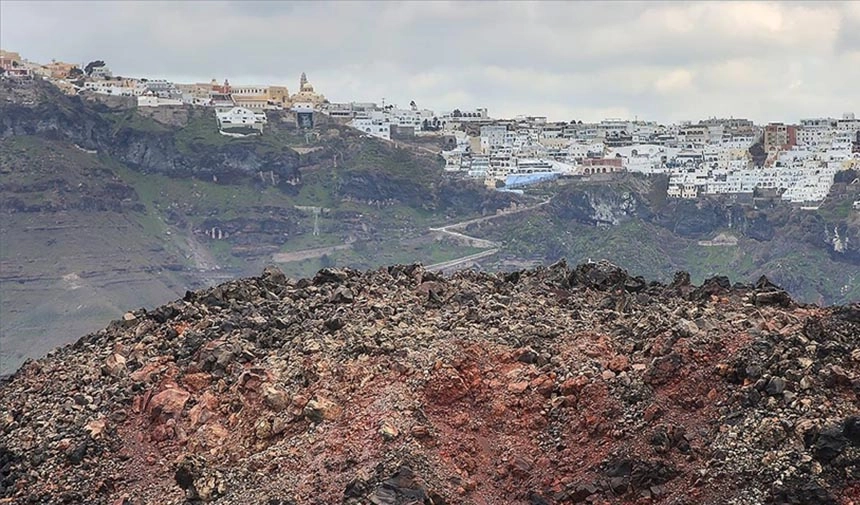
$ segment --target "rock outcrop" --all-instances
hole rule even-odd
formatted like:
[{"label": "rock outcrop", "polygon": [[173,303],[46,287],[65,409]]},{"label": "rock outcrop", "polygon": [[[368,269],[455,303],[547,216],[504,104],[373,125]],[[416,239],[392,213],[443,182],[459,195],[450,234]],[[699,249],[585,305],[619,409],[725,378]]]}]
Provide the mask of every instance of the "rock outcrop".
[{"label": "rock outcrop", "polygon": [[274,178],[288,190],[287,182],[299,179],[299,167],[313,162],[313,155],[307,160],[291,149],[261,152],[254,143],[239,143],[213,147],[203,150],[183,150],[177,141],[175,129],[160,126],[156,123],[142,127],[136,124],[140,119],[135,110],[110,114],[106,114],[84,98],[65,96],[50,84],[36,80],[21,82],[3,82],[0,86],[0,96],[3,100],[0,116],[0,139],[15,136],[34,136],[70,142],[84,149],[106,154],[138,171],[183,178],[194,177],[210,180],[214,177],[224,183],[233,183],[256,178],[260,172],[272,173]]},{"label": "rock outcrop", "polygon": [[41,360],[29,362],[0,386],[0,503],[177,504],[458,504],[849,504],[860,500],[860,406],[860,307],[818,307],[798,305],[764,277],[754,284],[733,286],[719,277],[696,287],[681,273],[670,286],[643,280],[603,261],[571,268],[565,265],[501,274],[461,272],[445,278],[412,264],[367,271],[324,269],[311,279],[293,280],[271,267],[258,277],[229,282],[152,310],[137,310]]}]

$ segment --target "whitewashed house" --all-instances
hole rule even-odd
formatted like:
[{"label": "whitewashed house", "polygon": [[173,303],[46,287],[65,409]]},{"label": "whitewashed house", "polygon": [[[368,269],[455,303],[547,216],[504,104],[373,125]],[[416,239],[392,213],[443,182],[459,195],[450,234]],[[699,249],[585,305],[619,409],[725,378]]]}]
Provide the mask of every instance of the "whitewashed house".
[{"label": "whitewashed house", "polygon": [[255,111],[242,107],[231,107],[233,108],[216,110],[216,118],[218,122],[219,130],[223,133],[238,133],[235,131],[247,131],[247,129],[252,129],[262,133],[263,127],[267,122],[267,118],[265,112],[259,111]]}]

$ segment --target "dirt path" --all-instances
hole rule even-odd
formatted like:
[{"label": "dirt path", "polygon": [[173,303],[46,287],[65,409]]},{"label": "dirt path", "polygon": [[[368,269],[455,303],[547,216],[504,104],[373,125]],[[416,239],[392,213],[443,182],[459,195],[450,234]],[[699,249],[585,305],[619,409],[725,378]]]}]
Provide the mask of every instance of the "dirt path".
[{"label": "dirt path", "polygon": [[[515,210],[449,224],[441,227],[430,227],[429,231],[436,234],[440,233],[448,235],[462,243],[473,247],[486,249],[486,250],[428,266],[427,270],[446,270],[493,255],[499,252],[501,244],[485,239],[470,236],[454,230],[465,227],[471,224],[478,223],[535,209],[547,204],[549,199],[537,204]],[[318,258],[324,255],[351,248],[351,243],[338,245],[273,254],[272,261],[279,263],[286,263]]]},{"label": "dirt path", "polygon": [[536,209],[549,203],[552,199],[548,199],[530,206],[519,208],[515,210],[503,212],[483,217],[470,219],[436,228],[430,228],[431,231],[446,231],[452,229],[462,228],[472,224],[483,222],[506,216],[507,216]]},{"label": "dirt path", "polygon": [[425,267],[429,270],[447,270],[462,264],[469,263],[498,253],[501,247],[500,243],[467,235],[463,233],[451,230],[467,227],[472,224],[484,222],[494,219],[536,209],[549,203],[551,199],[548,199],[537,204],[510,211],[499,213],[493,215],[475,218],[439,227],[429,227],[430,232],[446,234],[472,247],[481,248],[487,248],[488,250],[432,265]]},{"label": "dirt path", "polygon": [[424,267],[429,271],[440,271],[453,269],[463,264],[472,262],[495,254],[499,252],[499,248],[493,248],[481,252],[458,258],[444,262],[434,264]]},{"label": "dirt path", "polygon": [[351,248],[351,244],[342,244],[340,245],[309,249],[283,253],[277,253],[273,254],[272,259],[274,262],[285,263],[300,261],[307,259],[318,258],[324,255]]}]

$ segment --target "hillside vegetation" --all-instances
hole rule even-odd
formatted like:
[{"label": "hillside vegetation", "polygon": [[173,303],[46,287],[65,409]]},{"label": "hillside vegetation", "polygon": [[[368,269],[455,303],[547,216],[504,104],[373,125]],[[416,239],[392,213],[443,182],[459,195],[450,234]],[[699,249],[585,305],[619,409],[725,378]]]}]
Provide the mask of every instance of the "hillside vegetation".
[{"label": "hillside vegetation", "polygon": [[[70,97],[39,81],[15,82],[0,80],[0,209],[1,213],[0,373],[12,371],[24,360],[95,329],[130,307],[159,305],[190,290],[255,272],[274,261],[291,277],[302,277],[332,265],[363,269],[401,263],[439,264],[487,251],[477,263],[485,269],[512,270],[565,258],[576,262],[604,258],[659,280],[669,281],[677,270],[688,270],[695,281],[724,274],[734,283],[766,274],[805,302],[834,303],[860,299],[860,216],[850,205],[860,197],[856,174],[840,173],[832,195],[816,212],[758,199],[753,206],[722,198],[682,201],[667,199],[664,179],[629,176],[609,182],[565,181],[530,189],[525,197],[488,190],[479,183],[446,176],[440,159],[421,146],[375,140],[319,115],[314,130],[298,130],[291,112],[271,112],[263,136],[236,138],[219,135],[211,109],[183,107],[136,110],[125,104],[110,106],[87,97]],[[500,245],[497,253],[450,233],[432,232],[428,229],[483,216],[492,216],[514,203],[531,205],[548,200],[547,205],[458,228],[459,232]]]},{"label": "hillside vegetation", "polygon": [[512,196],[488,192],[479,185],[450,181],[442,174],[440,160],[359,135],[351,129],[320,118],[314,131],[299,131],[290,112],[273,112],[264,135],[251,138],[233,138],[219,135],[211,109],[179,108],[164,122],[129,108],[111,108],[82,98],[65,96],[46,83],[1,81],[0,86],[0,210],[3,214],[0,253],[2,289],[0,373],[12,371],[26,356],[35,356],[100,326],[129,307],[163,303],[192,289],[259,270],[271,261],[284,260],[283,269],[294,276],[308,275],[331,263],[369,268],[388,263],[419,261],[429,264],[476,252],[471,248],[425,236],[428,225],[492,212],[509,204]]},{"label": "hillside vegetation", "polygon": [[[668,282],[676,271],[688,271],[696,283],[715,275],[727,276],[732,282],[742,282],[765,275],[800,299],[812,303],[845,303],[860,299],[860,213],[851,209],[851,201],[860,198],[860,184],[837,183],[831,197],[816,211],[804,210],[779,202],[758,201],[755,205],[739,204],[727,198],[705,198],[698,200],[662,200],[653,187],[660,180],[630,175],[610,183],[572,183],[543,189],[554,195],[551,204],[527,216],[504,218],[469,227],[469,234],[504,242],[504,254],[495,265],[553,262],[561,258],[579,262],[604,258],[648,276]],[[712,240],[721,236],[729,240]]]}]

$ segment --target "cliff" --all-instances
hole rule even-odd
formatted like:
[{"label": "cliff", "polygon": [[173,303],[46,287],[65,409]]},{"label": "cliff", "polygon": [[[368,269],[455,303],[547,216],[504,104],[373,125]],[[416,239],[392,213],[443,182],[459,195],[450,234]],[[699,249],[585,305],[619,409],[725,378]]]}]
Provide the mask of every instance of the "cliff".
[{"label": "cliff", "polygon": [[120,102],[88,96],[68,97],[45,82],[2,80],[0,86],[0,279],[3,288],[0,298],[0,373],[12,372],[26,357],[38,356],[83,334],[98,329],[128,306],[157,306],[185,291],[258,271],[277,257],[293,275],[308,275],[331,261],[366,268],[394,262],[421,261],[430,264],[472,251],[456,244],[430,241],[420,248],[428,223],[491,213],[510,204],[514,197],[445,177],[435,156],[417,155],[318,117],[313,131],[297,131],[292,113],[271,111],[263,137],[231,138],[218,134],[212,109],[184,107],[139,112]]},{"label": "cliff", "polygon": [[[860,299],[860,212],[851,209],[852,201],[860,199],[860,184],[847,174],[841,176],[830,195],[817,210],[809,210],[774,200],[717,196],[688,200],[666,198],[664,180],[630,174],[616,180],[598,183],[576,181],[544,188],[550,203],[526,218],[520,216],[470,226],[468,234],[505,243],[505,252],[494,266],[502,267],[529,259],[536,262],[552,262],[564,256],[576,262],[601,257],[668,283],[674,270],[688,270],[698,283],[713,275],[730,275],[736,280],[764,275],[773,279],[799,299],[815,303],[844,303]],[[713,241],[718,236],[726,237],[727,241]]]},{"label": "cliff", "polygon": [[[0,98],[7,98],[0,114],[0,138],[19,136],[37,136],[54,140],[64,140],[85,149],[105,153],[136,170],[147,173],[159,173],[175,177],[221,178],[224,182],[256,176],[260,171],[273,172],[283,181],[296,179],[301,162],[299,154],[291,150],[259,154],[252,143],[233,143],[195,152],[180,149],[173,129],[138,114],[133,110],[114,111],[77,97],[66,96],[49,84],[36,80],[27,82],[3,81]],[[33,97],[28,100],[14,100],[26,91]],[[214,130],[214,118],[210,119]]]}]

